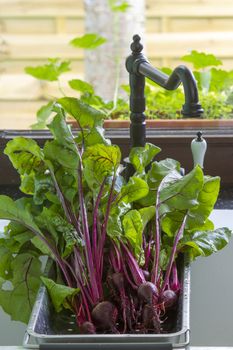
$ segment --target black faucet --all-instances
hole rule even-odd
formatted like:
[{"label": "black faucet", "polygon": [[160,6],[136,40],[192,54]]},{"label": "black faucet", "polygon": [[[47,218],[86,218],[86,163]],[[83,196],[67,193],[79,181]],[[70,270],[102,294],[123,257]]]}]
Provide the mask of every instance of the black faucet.
[{"label": "black faucet", "polygon": [[130,132],[131,146],[133,147],[144,146],[146,137],[146,127],[144,110],[146,106],[144,93],[145,81],[145,76],[167,90],[174,90],[178,88],[181,82],[183,85],[185,100],[181,113],[187,118],[199,118],[203,112],[200,102],[199,104],[197,85],[195,79],[191,70],[183,65],[176,67],[170,76],[167,75],[161,71],[153,67],[142,53],[143,47],[140,41],[141,39],[139,35],[134,35],[131,47],[132,53],[126,60],[126,68],[130,75],[130,109],[131,113],[130,118],[131,119]]}]

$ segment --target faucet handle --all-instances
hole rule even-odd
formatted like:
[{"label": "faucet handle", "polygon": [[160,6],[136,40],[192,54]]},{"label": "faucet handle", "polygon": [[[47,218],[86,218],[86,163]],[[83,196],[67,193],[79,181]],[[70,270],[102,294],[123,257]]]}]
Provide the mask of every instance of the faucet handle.
[{"label": "faucet handle", "polygon": [[136,55],[136,54],[140,54],[143,49],[143,46],[140,41],[141,41],[141,37],[137,34],[136,33],[133,37],[133,43],[132,41],[130,48],[131,46],[132,53]]},{"label": "faucet handle", "polygon": [[202,132],[201,131],[197,132],[197,137],[191,141],[191,151],[192,151],[194,167],[198,164],[203,168],[204,166],[204,159],[207,148],[207,144],[206,140],[202,137]]}]

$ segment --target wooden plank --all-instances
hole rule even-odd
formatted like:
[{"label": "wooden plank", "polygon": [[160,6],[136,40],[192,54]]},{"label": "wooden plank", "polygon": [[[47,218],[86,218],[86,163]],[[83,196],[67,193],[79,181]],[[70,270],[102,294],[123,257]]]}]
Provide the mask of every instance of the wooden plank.
[{"label": "wooden plank", "polygon": [[[212,32],[222,31],[220,32],[228,31],[232,31],[233,27],[233,18],[193,18],[185,19],[187,18],[177,18],[167,18],[169,26],[169,32],[203,32],[207,31],[209,32],[214,31]],[[146,22],[146,33],[158,33],[162,32],[161,19],[157,18],[148,18]]]},{"label": "wooden plank", "polygon": [[[207,4],[211,6],[212,5],[219,4],[219,1],[217,0],[176,0],[175,2],[177,5],[190,4],[200,4],[204,5]],[[161,4],[174,5],[174,1],[175,0],[156,0],[156,3]],[[220,3],[224,6],[226,4],[232,4],[232,0],[224,0]],[[148,5],[149,7],[152,3],[153,5],[154,0],[146,0],[147,7]]]},{"label": "wooden plank", "polygon": [[[35,19],[27,18],[22,19],[20,18],[2,18],[0,21],[0,30],[1,34],[28,34],[28,33],[36,35],[47,34],[52,34],[56,33],[56,18],[33,18]],[[233,18],[229,17],[230,18],[188,18],[190,19],[173,17],[171,18],[167,18],[169,26],[169,32],[183,32],[188,31],[192,32],[197,31],[231,31],[232,29]],[[65,33],[75,35],[84,35],[84,20],[79,18],[66,18]],[[146,21],[146,33],[158,33],[162,32],[161,22],[162,18],[154,17],[149,17]]]},{"label": "wooden plank", "polygon": [[30,18],[0,18],[0,26],[1,34],[29,34],[27,33],[34,34],[38,34],[55,33],[56,31],[55,20],[51,18],[38,18],[34,19]]},{"label": "wooden plank", "polygon": [[[169,33],[147,34],[146,39],[146,44],[148,56],[156,58],[171,57],[179,57],[191,49],[195,49],[201,51],[206,51],[211,52],[220,57],[233,57],[233,32],[213,32],[193,33]],[[21,36],[11,35],[4,35],[5,47],[5,59],[9,59],[20,60],[24,59],[28,60],[33,59],[45,59],[48,57],[60,57],[66,59],[70,58],[75,59],[79,59],[83,58],[83,51],[72,47],[68,43],[74,37],[71,35],[39,35],[35,37],[34,35]]]},{"label": "wooden plank", "polygon": [[[77,17],[76,18],[62,17],[58,17],[56,18],[0,18],[0,30],[1,34],[30,34],[38,35],[45,34],[66,33],[76,35],[76,36],[84,34],[84,20]],[[63,24],[65,20],[65,25]]]},{"label": "wooden plank", "polygon": [[56,25],[56,33],[59,34],[63,34],[67,32],[66,27],[67,27],[66,24],[66,17],[62,16],[60,16],[55,19]]},{"label": "wooden plank", "polygon": [[3,99],[9,99],[9,100],[17,98],[18,99],[31,99],[35,97],[36,96],[41,96],[41,87],[38,81],[27,75],[15,75],[11,74],[11,75],[2,74],[0,77],[0,100]]},{"label": "wooden plank", "polygon": [[146,22],[145,20],[146,33],[160,33],[161,31],[161,22],[162,22],[161,18],[149,17],[151,18],[147,18]]},{"label": "wooden plank", "polygon": [[[1,9],[0,13],[0,17],[5,18],[12,18],[23,17],[21,18],[34,17],[53,18],[62,16],[67,17],[73,17],[84,18],[84,8],[82,0],[69,0],[65,1],[51,0],[36,1],[24,0],[19,1],[15,0],[1,0],[0,5]],[[225,0],[219,3],[217,0],[201,1],[179,0],[175,2],[173,0],[169,1],[162,1],[146,0],[146,11],[147,17],[204,17],[211,17],[215,16],[220,17],[228,17],[233,16],[233,9],[232,0]]]},{"label": "wooden plank", "polygon": [[75,1],[74,0],[60,1],[45,0],[39,1],[23,0],[19,1],[15,0],[11,1],[12,0],[1,0],[0,6],[1,10],[0,13],[0,17],[45,17],[43,18],[50,17],[59,17],[61,14],[66,17],[84,17],[83,1],[79,0]]},{"label": "wooden plank", "polygon": [[[38,1],[36,0],[0,0],[0,4],[3,5],[8,5],[6,4],[12,5],[29,6],[33,6],[37,5]],[[83,0],[40,0],[41,6],[44,6],[49,1],[51,4],[56,5],[64,5],[67,3],[74,4],[72,5],[76,4],[74,3],[79,4],[80,7],[83,3]]]},{"label": "wooden plank", "polygon": [[73,47],[69,44],[70,40],[75,37],[72,35],[48,35],[10,35],[6,34],[8,35],[4,35],[4,39],[6,55],[8,59],[44,59],[48,57],[60,57],[65,59],[67,58],[80,59],[83,55],[83,50],[78,49]]},{"label": "wooden plank", "polygon": [[233,57],[233,32],[205,32],[201,33],[171,33],[149,34],[147,36],[147,44],[148,56],[157,58],[160,57],[175,58],[180,57],[185,54],[189,51],[193,49],[201,51],[210,52],[222,58]]},{"label": "wooden plank", "polygon": [[[31,100],[35,100],[48,99],[52,96],[57,98],[62,96],[57,82],[52,82],[40,81],[28,75],[24,74],[2,74],[0,77],[0,100],[22,100],[26,101]],[[77,93],[68,86],[68,81],[72,79],[83,79],[83,74],[68,73],[64,74],[60,77],[60,85],[62,89],[66,95],[77,95]]]},{"label": "wooden plank", "polygon": [[[0,5],[2,6],[6,5],[13,6],[23,6],[32,8],[38,4],[38,0],[0,0]],[[40,0],[41,7],[49,3],[54,6],[65,6],[66,4],[73,5],[73,6],[78,5],[79,7],[83,7],[83,0]],[[147,1],[149,0],[145,0]]]},{"label": "wooden plank", "polygon": [[[64,58],[73,58],[74,69],[79,73],[83,68],[83,55],[80,50],[79,56],[76,49],[70,48],[66,39],[60,40],[61,36],[50,36],[50,38],[47,36],[38,36],[38,38],[25,36],[26,37],[18,36],[5,36],[6,46],[6,55],[2,59],[0,70],[6,73],[17,73],[22,72],[24,67],[28,65],[37,65],[46,62],[47,57],[55,57],[60,56]],[[179,57],[187,52],[188,50],[193,49],[212,52],[221,58],[228,58],[233,57],[233,32],[224,33],[218,32],[212,33],[184,33],[179,33],[147,34],[147,51],[149,57],[160,59],[164,57],[175,58]]]},{"label": "wooden plank", "polygon": [[228,17],[228,18],[233,16],[233,5],[232,1],[223,5],[224,4],[219,2],[214,5],[206,4],[195,4],[185,3],[181,5],[174,4],[174,3],[170,4],[164,3],[158,3],[157,1],[153,1],[148,4],[147,9],[147,18],[155,18],[166,17],[170,18],[174,17],[181,18],[193,18],[197,17],[200,18],[209,17],[207,18],[214,17]]},{"label": "wooden plank", "polygon": [[[32,124],[36,123],[36,120],[35,113],[30,114],[28,113],[20,115],[16,113],[18,112],[16,111],[12,111],[12,114],[4,114],[4,118],[0,116],[0,130],[11,130],[9,129],[18,130],[25,130],[30,129]],[[1,108],[1,104],[0,102],[0,106]]]},{"label": "wooden plank", "polygon": [[216,18],[212,17],[214,18],[201,18],[197,19],[193,18],[186,19],[176,18],[170,18],[169,21],[169,26],[170,32],[217,32],[232,31],[233,29],[233,18]]},{"label": "wooden plank", "polygon": [[[24,73],[24,68],[28,66],[34,66],[46,64],[47,60],[45,57],[45,59],[25,60],[17,60],[13,59],[11,60],[7,59],[0,62],[0,74],[20,74]],[[77,75],[83,72],[84,70],[84,64],[83,60],[71,60],[71,68]]]},{"label": "wooden plank", "polygon": [[1,112],[0,117],[0,129],[29,129],[31,124],[36,123],[36,111],[41,107],[42,103],[46,103],[46,101],[28,101],[27,103],[24,101],[17,101],[8,100],[4,101],[0,101],[0,108]]},{"label": "wooden plank", "polygon": [[80,18],[72,18],[68,17],[66,20],[66,32],[69,34],[74,34],[74,36],[79,36],[84,34],[85,32],[85,26],[84,19]]},{"label": "wooden plank", "polygon": [[[36,35],[47,34],[53,34],[57,32],[57,19],[55,18],[1,18],[0,21],[0,32],[3,34],[28,34],[28,33]],[[170,32],[201,31],[232,31],[232,26],[233,18],[196,18],[179,18],[173,17],[168,19],[166,16],[166,18]],[[65,20],[65,27],[63,27],[64,33],[76,35],[84,35],[84,20],[79,18],[67,18]],[[162,32],[162,18],[154,17],[149,17],[146,21],[146,32],[149,33],[153,32],[158,33]],[[62,33],[60,27],[58,32]]]}]

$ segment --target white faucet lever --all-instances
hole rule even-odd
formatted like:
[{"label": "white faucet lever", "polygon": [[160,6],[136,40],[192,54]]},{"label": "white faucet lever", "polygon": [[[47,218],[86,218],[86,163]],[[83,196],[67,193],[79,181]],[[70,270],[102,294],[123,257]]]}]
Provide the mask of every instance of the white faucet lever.
[{"label": "white faucet lever", "polygon": [[204,159],[207,148],[207,144],[206,140],[202,137],[202,132],[201,131],[197,132],[197,137],[191,141],[191,151],[192,151],[194,167],[198,164],[202,167],[200,168],[204,168]]}]

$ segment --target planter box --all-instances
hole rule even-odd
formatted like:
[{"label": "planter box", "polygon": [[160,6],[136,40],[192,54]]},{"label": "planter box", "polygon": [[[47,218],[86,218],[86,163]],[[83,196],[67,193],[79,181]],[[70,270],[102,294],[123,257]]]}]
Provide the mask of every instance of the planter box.
[{"label": "planter box", "polygon": [[[193,119],[195,118],[190,119],[178,119],[177,120],[171,119],[164,120],[160,119],[155,120],[149,119],[146,120],[146,128],[165,129],[198,129],[196,130],[203,129],[221,129],[226,128],[233,127],[233,119],[217,119],[213,120],[207,119]],[[124,128],[128,129],[130,126],[130,120],[117,120],[104,120],[104,129],[119,129]],[[77,128],[77,123],[72,120],[68,122],[74,127]]]},{"label": "planter box", "polygon": [[53,309],[45,287],[41,286],[38,293],[25,336],[23,346],[29,348],[52,349],[85,349],[92,350],[103,349],[136,350],[163,349],[182,348],[189,344],[190,294],[190,267],[187,259],[182,257],[179,267],[180,279],[182,287],[178,305],[177,316],[173,329],[170,333],[162,334],[124,334],[120,335],[112,334],[85,335],[75,334],[75,320],[74,315],[68,314],[56,314]]}]

